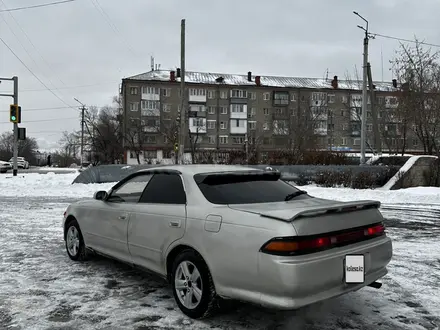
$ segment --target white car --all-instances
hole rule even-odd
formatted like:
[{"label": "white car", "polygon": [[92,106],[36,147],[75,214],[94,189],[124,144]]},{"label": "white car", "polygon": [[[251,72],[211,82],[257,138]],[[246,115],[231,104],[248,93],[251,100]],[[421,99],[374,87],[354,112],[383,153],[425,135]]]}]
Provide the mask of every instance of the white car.
[{"label": "white car", "polygon": [[8,162],[0,161],[0,173],[5,173],[12,168],[12,165]]},{"label": "white car", "polygon": [[[27,169],[29,168],[29,162],[24,159],[26,158],[22,157],[17,157],[17,164],[18,168]],[[11,158],[9,161],[11,164],[12,166],[13,164],[14,158]]]}]

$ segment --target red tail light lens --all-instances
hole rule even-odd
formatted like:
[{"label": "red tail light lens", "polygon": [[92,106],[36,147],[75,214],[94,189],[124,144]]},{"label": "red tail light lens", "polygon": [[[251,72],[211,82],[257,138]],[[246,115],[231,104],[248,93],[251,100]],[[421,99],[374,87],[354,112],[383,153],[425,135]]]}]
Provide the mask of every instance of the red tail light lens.
[{"label": "red tail light lens", "polygon": [[316,252],[336,247],[339,247],[359,242],[380,236],[385,235],[385,226],[382,223],[371,226],[351,229],[343,231],[324,234],[319,236],[277,237],[264,244],[260,251],[264,253],[283,256],[290,255],[298,255]]}]

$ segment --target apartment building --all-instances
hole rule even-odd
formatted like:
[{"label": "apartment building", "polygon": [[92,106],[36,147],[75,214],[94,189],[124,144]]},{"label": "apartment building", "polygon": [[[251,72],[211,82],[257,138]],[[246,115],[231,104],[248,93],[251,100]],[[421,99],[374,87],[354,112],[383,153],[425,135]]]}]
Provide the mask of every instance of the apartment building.
[{"label": "apartment building", "polygon": [[[339,80],[337,76],[331,79],[261,76],[249,72],[245,75],[196,72],[187,72],[185,77],[188,105],[185,120],[191,139],[186,143],[185,150],[186,154],[193,146],[200,150],[214,149],[221,152],[233,149],[242,149],[248,146],[257,145],[262,152],[290,148],[297,138],[305,138],[314,142],[320,149],[359,152],[360,146],[362,94],[360,81]],[[175,70],[155,70],[123,79],[120,91],[123,102],[125,145],[127,163],[135,163],[136,156],[134,150],[142,150],[142,159],[146,161],[161,162],[171,161],[174,153],[181,108],[180,69]],[[378,113],[378,121],[381,132],[383,150],[399,150],[403,139],[398,117],[394,114],[398,104],[399,90],[395,83],[374,82],[376,99],[374,105]],[[371,102],[369,97],[367,117],[367,133],[368,145],[374,148]],[[419,141],[407,133],[405,142],[406,152],[419,151]]]}]

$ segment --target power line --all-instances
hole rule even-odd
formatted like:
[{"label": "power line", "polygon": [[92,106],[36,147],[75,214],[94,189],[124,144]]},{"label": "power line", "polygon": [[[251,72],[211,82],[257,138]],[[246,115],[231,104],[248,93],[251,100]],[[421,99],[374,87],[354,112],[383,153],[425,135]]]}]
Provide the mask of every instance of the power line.
[{"label": "power line", "polygon": [[[78,117],[71,117],[67,118],[54,118],[50,119],[32,120],[27,120],[22,123],[25,123],[44,122],[56,121],[67,120],[78,119]],[[11,122],[0,122],[0,124],[8,124]]]},{"label": "power line", "polygon": [[[6,25],[11,32],[15,37],[16,39],[27,54],[31,60],[35,65],[38,68],[40,68],[38,64],[30,53],[18,37],[18,36],[15,32],[11,27],[5,18],[4,18],[2,14],[0,17]],[[43,74],[43,75],[49,82],[52,86],[54,86],[53,82],[49,79]],[[3,5],[4,7],[5,5],[3,1],[3,0],[0,0]],[[15,19],[12,15],[12,14],[8,13],[14,18]],[[41,68],[40,71],[42,71]]]},{"label": "power line", "polygon": [[119,30],[116,26],[112,21],[109,16],[100,4],[98,0],[90,0],[93,5],[98,12],[107,23],[113,31],[120,39],[126,46],[128,50],[132,53],[132,55],[136,56],[136,53],[130,45],[125,38],[123,38]]},{"label": "power line", "polygon": [[384,35],[376,33],[368,33],[371,34],[371,35],[393,40],[406,42],[420,44],[435,47],[440,48],[440,46],[439,44],[435,44],[418,41],[413,40],[409,39],[400,38],[386,35]]},{"label": "power line", "polygon": [[0,10],[0,12],[9,12],[23,10],[37,8],[50,6],[62,4],[72,2],[77,0],[62,0],[64,1],[59,1],[42,4],[35,5],[29,6],[20,7],[8,9]]},{"label": "power line", "polygon": [[[71,107],[57,107],[39,108],[23,108],[22,106],[22,111],[26,112],[41,111],[53,110],[64,109],[71,109]],[[0,110],[0,112],[9,112],[9,110]],[[77,110],[76,108],[75,110]]]},{"label": "power line", "polygon": [[[52,73],[54,72],[53,68],[52,68],[39,51],[28,35],[19,23],[11,12],[8,12],[8,13],[22,32],[28,41],[40,57]],[[57,77],[56,77],[61,83],[61,84],[65,86],[65,84],[62,80]],[[3,5],[6,9],[8,9],[3,0],[0,0]],[[3,18],[4,21],[6,22],[7,21]],[[53,82],[52,85],[54,86]]]},{"label": "power line", "polygon": [[71,108],[77,110],[72,106],[71,106],[68,104],[61,98],[50,89],[34,72],[24,63],[21,59],[3,39],[0,36],[0,40],[11,52],[22,64],[42,85],[58,99],[63,103]]},{"label": "power line", "polygon": [[[84,85],[68,86],[51,89],[54,90],[62,90],[71,89],[82,88],[99,86],[104,85],[115,84],[119,83],[119,81],[117,82],[109,82],[90,84]],[[18,91],[22,92],[32,92],[47,91],[47,89],[25,89],[21,90]]]}]

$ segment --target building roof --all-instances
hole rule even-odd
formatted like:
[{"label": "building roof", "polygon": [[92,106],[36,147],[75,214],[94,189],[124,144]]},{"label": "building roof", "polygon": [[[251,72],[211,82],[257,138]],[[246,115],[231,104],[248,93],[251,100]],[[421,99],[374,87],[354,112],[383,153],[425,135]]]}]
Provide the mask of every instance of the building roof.
[{"label": "building roof", "polygon": [[[260,75],[261,85],[269,87],[293,88],[327,89],[332,88],[331,81],[334,79],[290,77],[270,76]],[[248,82],[247,75],[203,72],[185,71],[185,82],[196,84],[220,84],[215,80],[220,77],[224,78],[223,84],[227,85],[246,86],[255,86],[255,75],[252,75],[252,81]],[[170,80],[170,70],[155,70],[125,78],[128,80],[153,81],[165,82]],[[362,81],[356,80],[338,80],[338,89],[362,90]],[[374,82],[377,91],[395,91],[391,83],[383,82]],[[176,78],[176,81],[180,81],[180,78]]]}]

